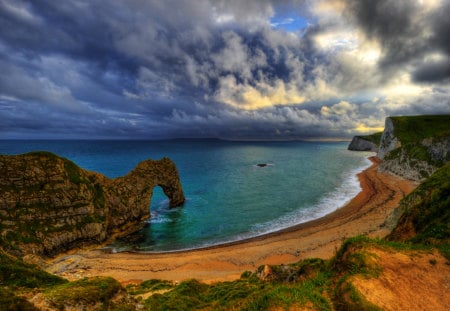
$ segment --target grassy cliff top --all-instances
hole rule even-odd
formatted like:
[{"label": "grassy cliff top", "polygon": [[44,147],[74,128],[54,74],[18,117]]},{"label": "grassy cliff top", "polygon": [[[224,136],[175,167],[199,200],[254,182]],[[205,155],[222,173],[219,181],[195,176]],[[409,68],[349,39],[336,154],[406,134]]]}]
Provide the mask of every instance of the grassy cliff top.
[{"label": "grassy cliff top", "polygon": [[406,116],[390,117],[394,125],[395,131],[395,136],[404,144],[416,142],[429,137],[438,137],[446,135],[450,135],[450,115],[423,115],[421,116]]},{"label": "grassy cliff top", "polygon": [[371,142],[377,145],[377,147],[380,143],[381,137],[383,132],[378,132],[373,134],[367,135],[359,135],[355,137],[358,137]]}]

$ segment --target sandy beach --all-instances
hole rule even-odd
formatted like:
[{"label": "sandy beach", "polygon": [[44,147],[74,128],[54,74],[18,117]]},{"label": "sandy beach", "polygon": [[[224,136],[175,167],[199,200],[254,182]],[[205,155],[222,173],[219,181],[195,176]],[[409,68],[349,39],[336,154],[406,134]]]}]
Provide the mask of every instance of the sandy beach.
[{"label": "sandy beach", "polygon": [[163,279],[178,281],[194,278],[208,283],[238,279],[245,270],[254,271],[258,266],[266,264],[286,264],[296,262],[302,259],[315,257],[327,259],[332,256],[345,238],[362,234],[366,234],[372,237],[384,237],[389,231],[384,224],[387,217],[403,197],[414,189],[418,184],[390,175],[377,172],[378,158],[371,157],[372,165],[358,175],[363,190],[345,206],[322,218],[292,227],[278,232],[247,240],[198,250],[169,253],[148,254],[138,253],[109,253],[101,249],[81,250],[60,256],[49,261],[46,270],[72,280],[92,276],[111,276],[124,283],[137,282],[149,279]]}]

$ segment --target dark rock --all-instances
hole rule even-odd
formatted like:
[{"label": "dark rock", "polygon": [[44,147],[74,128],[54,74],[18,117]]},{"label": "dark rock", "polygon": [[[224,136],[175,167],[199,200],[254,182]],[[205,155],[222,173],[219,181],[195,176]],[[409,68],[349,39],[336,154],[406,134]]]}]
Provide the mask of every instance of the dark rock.
[{"label": "dark rock", "polygon": [[261,163],[256,165],[259,167],[265,167],[268,165],[264,163]]},{"label": "dark rock", "polygon": [[140,163],[126,176],[110,179],[100,174],[82,169],[69,160],[47,152],[36,152],[27,154],[14,156],[0,156],[0,243],[3,248],[19,255],[32,254],[51,256],[76,247],[102,243],[138,230],[144,226],[144,221],[150,218],[149,208],[154,186],[160,186],[169,198],[171,207],[180,206],[185,200],[175,164],[167,157],[157,161],[147,160]]}]

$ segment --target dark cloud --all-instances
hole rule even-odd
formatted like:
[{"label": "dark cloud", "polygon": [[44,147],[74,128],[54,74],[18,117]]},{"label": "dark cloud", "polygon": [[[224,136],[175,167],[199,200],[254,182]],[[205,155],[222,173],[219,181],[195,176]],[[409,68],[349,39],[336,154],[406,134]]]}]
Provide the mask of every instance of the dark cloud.
[{"label": "dark cloud", "polygon": [[[196,137],[269,138],[334,137],[351,135],[361,124],[375,128],[388,114],[416,112],[418,102],[430,112],[448,112],[448,94],[445,85],[449,76],[449,2],[425,12],[417,1],[345,1],[346,21],[325,21],[313,11],[317,1],[256,1],[212,0],[90,1],[0,0],[0,137],[103,138],[156,138],[189,136]],[[401,101],[376,92],[397,79],[402,68],[410,68],[408,72],[414,81],[445,89],[423,95],[420,100]],[[382,47],[382,57],[378,66],[354,59],[358,43],[348,42],[332,32],[348,30],[340,24],[361,29],[368,39],[378,41]],[[274,15],[294,11],[299,17],[314,22],[305,28],[290,32],[270,26]],[[321,35],[329,47],[325,48],[319,43]]]},{"label": "dark cloud", "polygon": [[431,38],[431,42],[437,47],[439,48],[448,55],[450,55],[450,21],[449,17],[450,11],[450,1],[444,0],[444,4],[440,7],[434,11],[431,17],[432,23],[433,34]]},{"label": "dark cloud", "polygon": [[449,82],[450,78],[450,59],[446,59],[441,61],[435,61],[422,63],[415,71],[413,77],[415,81],[422,82]]},{"label": "dark cloud", "polygon": [[[412,63],[414,79],[418,82],[438,82],[450,77],[450,73],[448,65],[450,60],[450,18],[450,1],[442,0],[442,4],[435,8],[428,8],[425,2],[421,3],[417,1],[403,0],[380,0],[376,1],[366,0],[345,1],[346,7],[346,14],[352,18],[366,34],[368,38],[379,41],[383,48],[384,55],[380,65],[384,67],[401,66]],[[423,60],[427,55],[435,52],[442,52],[446,60],[432,62]]]}]

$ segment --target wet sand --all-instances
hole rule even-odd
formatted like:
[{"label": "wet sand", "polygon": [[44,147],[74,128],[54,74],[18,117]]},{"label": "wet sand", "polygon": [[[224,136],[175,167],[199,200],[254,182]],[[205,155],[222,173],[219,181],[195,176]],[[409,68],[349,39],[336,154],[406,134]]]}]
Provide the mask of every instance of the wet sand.
[{"label": "wet sand", "polygon": [[316,257],[326,259],[332,257],[344,239],[357,235],[366,234],[372,237],[382,237],[390,232],[384,224],[388,216],[403,197],[415,188],[417,184],[394,176],[376,171],[380,160],[371,156],[372,165],[358,175],[362,188],[361,192],[343,207],[324,217],[274,233],[246,240],[197,250],[169,253],[148,254],[123,252],[124,253],[108,253],[101,249],[77,251],[71,254],[62,255],[50,261],[46,270],[72,280],[84,277],[97,276],[111,276],[126,284],[149,279],[163,279],[178,281],[194,278],[208,283],[238,279],[245,270],[254,271],[259,265],[270,264],[286,264],[296,262],[302,259]]}]

